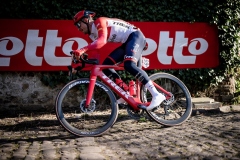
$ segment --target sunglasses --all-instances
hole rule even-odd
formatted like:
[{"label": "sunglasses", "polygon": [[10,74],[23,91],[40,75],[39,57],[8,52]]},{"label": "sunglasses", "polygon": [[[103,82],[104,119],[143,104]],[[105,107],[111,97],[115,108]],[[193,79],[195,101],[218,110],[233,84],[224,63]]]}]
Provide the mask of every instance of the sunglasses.
[{"label": "sunglasses", "polygon": [[75,26],[79,29],[81,25],[79,21],[78,23],[75,24]]}]

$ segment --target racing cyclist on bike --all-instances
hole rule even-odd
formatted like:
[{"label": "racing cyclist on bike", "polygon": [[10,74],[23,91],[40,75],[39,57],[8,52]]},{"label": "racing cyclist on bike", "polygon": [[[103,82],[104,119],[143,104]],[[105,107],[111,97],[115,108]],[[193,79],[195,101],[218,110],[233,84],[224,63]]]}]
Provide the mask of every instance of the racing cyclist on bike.
[{"label": "racing cyclist on bike", "polygon": [[[79,30],[85,34],[88,34],[90,38],[93,42],[86,46],[78,50],[72,51],[72,58],[79,60],[81,55],[87,51],[92,50],[99,49],[109,42],[122,43],[122,45],[109,54],[107,58],[103,61],[103,65],[113,65],[123,61],[125,70],[135,77],[147,87],[152,96],[152,100],[150,104],[147,108],[148,111],[158,106],[165,100],[165,96],[157,91],[155,87],[145,71],[136,66],[139,60],[146,44],[146,40],[143,34],[140,29],[129,23],[119,19],[114,18],[100,17],[94,21],[95,12],[83,10],[77,13],[73,18],[74,24]],[[120,77],[114,69],[107,69],[102,71],[110,78],[114,80],[117,84],[121,83],[123,84]],[[118,103],[123,103],[125,102],[121,97],[118,101]],[[76,72],[73,68],[73,73]],[[126,90],[124,86],[122,87]]]}]

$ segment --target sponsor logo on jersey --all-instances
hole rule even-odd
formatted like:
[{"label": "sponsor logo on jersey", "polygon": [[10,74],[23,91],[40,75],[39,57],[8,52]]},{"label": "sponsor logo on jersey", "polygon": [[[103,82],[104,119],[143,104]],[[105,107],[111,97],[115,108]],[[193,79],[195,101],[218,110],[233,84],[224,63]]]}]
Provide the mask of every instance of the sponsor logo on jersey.
[{"label": "sponsor logo on jersey", "polygon": [[130,25],[120,22],[113,22],[114,25],[116,25],[124,27],[128,29],[130,28]]}]

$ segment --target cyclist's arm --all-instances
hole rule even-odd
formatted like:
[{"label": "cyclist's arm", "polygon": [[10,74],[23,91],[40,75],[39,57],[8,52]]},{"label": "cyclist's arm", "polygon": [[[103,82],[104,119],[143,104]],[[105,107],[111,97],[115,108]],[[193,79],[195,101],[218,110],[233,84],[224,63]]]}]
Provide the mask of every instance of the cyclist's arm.
[{"label": "cyclist's arm", "polygon": [[98,19],[94,21],[94,23],[98,31],[98,38],[90,44],[87,46],[86,47],[87,50],[91,50],[98,49],[102,48],[107,42],[107,36],[108,32],[107,27],[107,21],[105,17],[102,17],[98,18]]}]

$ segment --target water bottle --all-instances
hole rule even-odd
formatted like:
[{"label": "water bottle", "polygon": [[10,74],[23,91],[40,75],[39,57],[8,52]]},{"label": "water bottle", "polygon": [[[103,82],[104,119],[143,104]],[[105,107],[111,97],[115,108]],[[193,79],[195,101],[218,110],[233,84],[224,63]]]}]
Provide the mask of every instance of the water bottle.
[{"label": "water bottle", "polygon": [[115,81],[117,85],[123,89],[123,90],[128,91],[128,89],[129,89],[127,84],[126,84],[120,79],[116,79]]},{"label": "water bottle", "polygon": [[132,96],[136,96],[136,88],[135,81],[131,80],[129,83],[129,94]]}]

